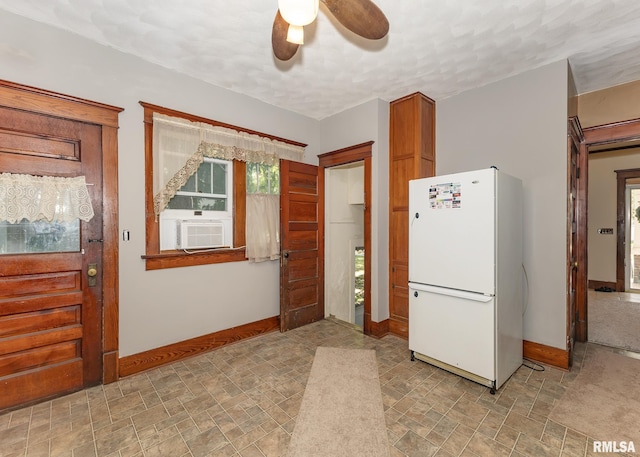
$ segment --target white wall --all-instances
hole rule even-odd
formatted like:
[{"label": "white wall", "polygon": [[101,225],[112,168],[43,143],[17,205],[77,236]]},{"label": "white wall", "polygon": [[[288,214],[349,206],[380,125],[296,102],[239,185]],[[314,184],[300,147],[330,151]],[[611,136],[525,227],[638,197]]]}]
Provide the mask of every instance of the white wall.
[{"label": "white wall", "polygon": [[371,305],[373,322],[379,322],[389,318],[388,293],[388,262],[389,238],[388,234],[389,190],[389,103],[376,99],[363,104],[321,121],[320,145],[323,153],[374,140],[372,151],[372,206],[371,210],[372,226],[372,249],[371,256],[372,268]]},{"label": "white wall", "polygon": [[486,168],[493,165],[505,172],[522,179],[524,190],[524,265],[528,276],[529,290],[524,318],[524,339],[566,350],[566,317],[567,163],[568,65],[566,61],[560,61],[438,102],[436,113],[436,174],[442,174]]},{"label": "white wall", "polygon": [[120,243],[120,357],[266,318],[279,315],[279,266],[277,261],[254,264],[244,262],[170,269],[158,271],[145,271],[145,265],[140,256],[145,253],[144,158],[143,110],[138,102],[143,101],[309,144],[305,158],[308,163],[318,163],[320,122],[263,103],[251,98],[195,80],[59,30],[4,12],[0,16],[0,78],[125,108],[121,114],[118,136],[119,158],[119,229],[130,231],[131,241]]},{"label": "white wall", "polygon": [[[588,169],[588,280],[616,282],[617,222],[617,178],[615,170],[620,170],[640,168],[640,149],[629,149],[619,151],[590,154]],[[614,228],[614,235],[609,235],[596,233],[598,228]]]},{"label": "white wall", "polygon": [[372,277],[372,317],[374,321],[385,320],[388,313],[388,102],[374,100],[335,116],[318,121],[266,104],[252,98],[210,85],[45,25],[5,12],[0,14],[0,78],[124,108],[121,114],[118,136],[119,156],[119,229],[130,231],[131,241],[120,243],[120,353],[121,357],[224,329],[279,315],[279,262],[252,264],[246,262],[146,271],[141,256],[145,253],[144,198],[144,142],[141,101],[154,104],[308,144],[304,162],[317,164],[317,154],[373,140]]}]

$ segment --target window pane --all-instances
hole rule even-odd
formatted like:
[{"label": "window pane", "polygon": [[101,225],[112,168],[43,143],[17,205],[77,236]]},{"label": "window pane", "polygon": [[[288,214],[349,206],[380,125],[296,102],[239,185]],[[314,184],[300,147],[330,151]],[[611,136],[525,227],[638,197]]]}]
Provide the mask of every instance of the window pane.
[{"label": "window pane", "polygon": [[260,164],[258,170],[258,193],[267,194],[269,193],[269,170],[267,166],[263,164]]},{"label": "window pane", "polygon": [[204,161],[199,167],[196,173],[197,177],[197,187],[196,191],[202,193],[212,193],[211,189],[212,187],[212,172],[211,168],[212,163]]},{"label": "window pane", "polygon": [[270,165],[254,163],[247,163],[247,193],[275,194],[279,194],[279,166],[278,164],[270,166]]},{"label": "window pane", "polygon": [[247,173],[246,184],[247,188],[246,189],[247,193],[257,193],[258,186],[257,185],[257,169],[259,164],[250,162],[246,164]]},{"label": "window pane", "polygon": [[279,164],[275,164],[277,165],[272,166],[270,170],[271,176],[271,193],[275,194],[279,194],[280,192],[279,177],[280,179],[279,168]]},{"label": "window pane", "polygon": [[0,254],[34,253],[57,252],[76,252],[80,250],[80,224],[78,219],[72,222],[54,222],[40,221],[30,222],[24,220],[18,223],[0,222]]},{"label": "window pane", "polygon": [[175,195],[169,202],[167,208],[172,209],[202,210],[209,211],[227,211],[227,198],[215,198],[202,196],[195,196]]},{"label": "window pane", "polygon": [[196,179],[197,171],[196,174],[192,175],[181,189],[182,191],[195,192],[196,192]]},{"label": "window pane", "polygon": [[226,194],[227,180],[227,168],[226,164],[214,162],[215,163],[211,163],[212,167],[212,188],[211,193],[218,194]]}]

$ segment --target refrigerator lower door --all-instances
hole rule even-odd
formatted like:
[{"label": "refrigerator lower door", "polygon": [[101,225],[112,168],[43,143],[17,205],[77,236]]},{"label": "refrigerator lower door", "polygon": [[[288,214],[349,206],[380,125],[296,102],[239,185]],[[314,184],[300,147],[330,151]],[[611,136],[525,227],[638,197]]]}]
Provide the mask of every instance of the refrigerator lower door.
[{"label": "refrigerator lower door", "polygon": [[432,359],[439,362],[434,364],[459,374],[486,385],[491,386],[495,381],[495,297],[413,283],[409,283],[409,348],[418,357],[428,362]]}]

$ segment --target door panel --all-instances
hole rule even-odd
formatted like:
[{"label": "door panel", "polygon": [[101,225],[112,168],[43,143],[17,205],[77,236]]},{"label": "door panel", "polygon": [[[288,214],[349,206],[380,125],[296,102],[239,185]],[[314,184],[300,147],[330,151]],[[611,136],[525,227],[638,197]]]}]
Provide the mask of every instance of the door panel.
[{"label": "door panel", "polygon": [[[101,126],[0,107],[0,170],[4,172],[51,176],[85,176],[95,214],[90,222],[80,222],[79,244],[67,252],[34,252],[25,248],[24,253],[0,254],[0,403],[0,410],[66,393],[99,383],[102,379],[102,140]],[[88,264],[96,264],[96,286],[89,287],[87,277]]]},{"label": "door panel", "polygon": [[319,250],[318,229],[321,218],[318,207],[318,167],[301,163],[282,160],[280,165],[281,179],[281,276],[280,281],[281,295],[281,331],[286,331],[324,318],[323,287],[323,279],[319,275]]},{"label": "door panel", "polygon": [[495,188],[496,170],[490,168],[475,171],[409,181],[409,214],[409,281],[487,294],[495,294],[495,203],[496,199]]},{"label": "door panel", "polygon": [[409,325],[409,349],[490,380],[496,380],[494,343],[495,325],[494,320],[495,302],[493,297],[480,296],[482,301],[449,295],[446,289],[441,294],[415,288],[410,286],[409,301],[410,316]]}]

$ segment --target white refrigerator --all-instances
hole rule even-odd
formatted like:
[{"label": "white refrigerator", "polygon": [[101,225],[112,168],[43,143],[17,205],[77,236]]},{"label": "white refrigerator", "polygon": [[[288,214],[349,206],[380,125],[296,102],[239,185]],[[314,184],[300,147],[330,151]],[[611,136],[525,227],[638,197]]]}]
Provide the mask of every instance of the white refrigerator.
[{"label": "white refrigerator", "polygon": [[416,358],[487,386],[494,394],[522,363],[523,265],[522,182],[492,167],[487,169],[413,180],[409,181],[409,346],[412,360]]}]

